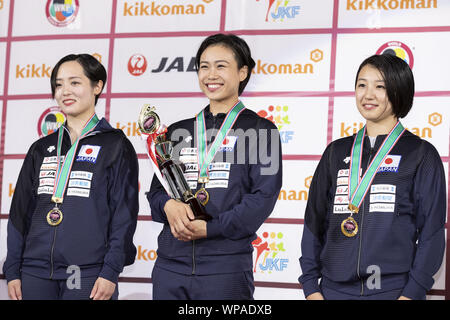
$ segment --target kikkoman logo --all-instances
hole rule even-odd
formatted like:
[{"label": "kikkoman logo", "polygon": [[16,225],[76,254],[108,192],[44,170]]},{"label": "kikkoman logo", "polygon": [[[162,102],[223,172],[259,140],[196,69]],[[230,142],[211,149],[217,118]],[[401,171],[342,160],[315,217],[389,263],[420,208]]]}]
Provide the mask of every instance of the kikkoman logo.
[{"label": "kikkoman logo", "polygon": [[46,6],[46,15],[49,22],[53,25],[59,27],[64,27],[68,25],[73,22],[76,18],[79,11],[79,0],[48,0]]},{"label": "kikkoman logo", "polygon": [[319,49],[316,49],[310,52],[310,59],[313,63],[306,63],[302,64],[298,63],[290,64],[272,64],[264,62],[259,59],[256,61],[256,65],[252,72],[252,73],[257,74],[267,75],[282,74],[314,74],[314,63],[317,63],[323,60],[323,51]]},{"label": "kikkoman logo", "polygon": [[306,189],[300,190],[289,190],[281,189],[278,198],[278,200],[291,201],[307,201],[308,199],[308,193],[312,179],[312,176],[308,176],[304,181],[304,185]]},{"label": "kikkoman logo", "polygon": [[157,255],[156,250],[152,249],[145,249],[140,245],[138,245],[137,248],[136,260],[141,261],[155,261],[157,257]]},{"label": "kikkoman logo", "polygon": [[258,268],[262,273],[266,272],[270,274],[275,271],[284,271],[288,266],[289,259],[279,257],[281,253],[285,252],[283,238],[284,236],[282,232],[263,232],[262,237],[258,236],[257,239],[252,242],[252,244],[256,251],[256,257],[253,272],[257,272]]},{"label": "kikkoman logo", "polygon": [[44,63],[39,65],[35,64],[27,64],[26,66],[16,65],[16,79],[35,78],[50,78],[51,74],[52,66],[48,66]]},{"label": "kikkoman logo", "polygon": [[[443,123],[443,117],[439,112],[434,112],[429,114],[427,118],[428,123],[431,127],[427,126],[421,127],[404,127],[412,133],[422,138],[433,138],[433,127],[435,128]],[[350,125],[346,123],[342,122],[340,125],[340,137],[347,137],[357,133],[364,126],[364,122],[356,123],[356,122]]]},{"label": "kikkoman logo", "polygon": [[[50,65],[45,64],[47,63],[37,64],[33,63],[33,64],[20,65],[20,64],[16,65],[16,70],[15,75],[16,79],[43,78],[50,78],[53,67]],[[102,57],[103,56],[98,53],[91,54],[101,63]]]},{"label": "kikkoman logo", "polygon": [[[277,1],[273,0],[268,0],[264,1],[268,4],[265,20],[267,23],[269,20],[269,14],[273,21],[278,21],[283,22],[284,20],[288,20],[295,19],[300,13],[300,5],[294,5],[296,1],[292,1],[286,0],[282,1],[278,0]],[[255,0],[259,2],[261,0]],[[276,5],[274,5],[276,1]]]},{"label": "kikkoman logo", "polygon": [[285,130],[287,129],[282,130],[286,125],[290,125],[292,123],[289,119],[288,111],[289,107],[287,105],[281,106],[276,106],[270,105],[266,110],[264,109],[257,112],[258,115],[269,120],[275,124],[279,130],[281,142],[283,143],[287,143],[293,139],[294,135],[294,131],[290,130]]},{"label": "kikkoman logo", "polygon": [[127,137],[133,137],[140,136],[140,134],[139,125],[136,123],[138,122],[129,122],[125,125],[119,122],[116,123],[116,128],[122,130]]},{"label": "kikkoman logo", "polygon": [[347,4],[346,9],[349,11],[356,11],[379,10],[384,10],[386,11],[395,10],[424,9],[437,8],[437,0],[347,0]]},{"label": "kikkoman logo", "polygon": [[215,0],[203,0],[201,1],[191,1],[192,3],[188,3],[176,4],[172,5],[164,4],[164,1],[125,1],[123,8],[123,16],[159,16],[200,15],[204,15],[206,11],[205,4],[209,4]]}]

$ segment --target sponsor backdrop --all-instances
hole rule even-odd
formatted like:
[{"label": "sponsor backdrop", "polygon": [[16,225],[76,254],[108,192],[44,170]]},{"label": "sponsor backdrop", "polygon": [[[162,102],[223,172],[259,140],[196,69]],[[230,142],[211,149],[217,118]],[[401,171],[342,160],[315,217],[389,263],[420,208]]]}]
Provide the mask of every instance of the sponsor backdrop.
[{"label": "sponsor backdrop", "polygon": [[[16,182],[25,154],[33,141],[54,131],[65,119],[51,97],[49,78],[53,65],[65,54],[83,52],[95,55],[107,68],[109,78],[104,93],[97,106],[98,115],[107,118],[114,127],[122,129],[133,144],[139,156],[140,174],[140,207],[139,222],[134,240],[138,251],[134,265],[127,267],[121,275],[119,285],[121,299],[152,299],[151,271],[156,258],[157,236],[162,226],[152,221],[150,209],[145,197],[152,177],[148,160],[137,129],[137,118],[142,105],[148,103],[157,106],[163,122],[167,124],[192,116],[208,103],[198,88],[193,61],[198,46],[206,36],[219,32],[234,32],[248,41],[256,62],[256,67],[242,100],[246,106],[276,124],[281,134],[283,151],[284,181],[274,212],[257,233],[258,237],[254,242],[254,273],[256,285],[255,299],[305,299],[297,279],[301,272],[298,261],[308,192],[313,173],[327,144],[336,139],[354,134],[364,123],[356,109],[353,95],[354,77],[359,65],[367,56],[389,50],[407,61],[412,68],[416,81],[416,97],[412,111],[403,122],[411,131],[434,144],[441,155],[447,179],[449,175],[450,97],[450,60],[443,58],[442,53],[450,51],[450,1],[446,0],[213,0],[0,0],[0,117],[1,121],[0,162],[1,213],[0,218],[0,267],[6,257],[6,228],[9,209]],[[428,299],[450,299],[450,268],[447,250],[442,266],[435,278],[435,285],[428,295]],[[0,299],[8,299],[4,277],[0,274]]]}]

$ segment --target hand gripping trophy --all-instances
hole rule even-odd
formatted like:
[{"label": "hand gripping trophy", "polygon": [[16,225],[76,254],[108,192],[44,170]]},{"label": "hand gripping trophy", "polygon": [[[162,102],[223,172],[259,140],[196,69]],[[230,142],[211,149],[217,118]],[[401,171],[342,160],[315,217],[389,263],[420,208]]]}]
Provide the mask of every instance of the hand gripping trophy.
[{"label": "hand gripping trophy", "polygon": [[191,208],[196,219],[209,220],[213,218],[206,212],[204,207],[194,195],[191,191],[181,168],[172,158],[173,145],[171,141],[166,140],[166,135],[167,129],[164,125],[160,126],[160,119],[155,110],[156,108],[149,105],[144,105],[139,116],[138,123],[142,136],[147,135],[147,150],[155,173],[168,194],[174,199],[187,203]]}]

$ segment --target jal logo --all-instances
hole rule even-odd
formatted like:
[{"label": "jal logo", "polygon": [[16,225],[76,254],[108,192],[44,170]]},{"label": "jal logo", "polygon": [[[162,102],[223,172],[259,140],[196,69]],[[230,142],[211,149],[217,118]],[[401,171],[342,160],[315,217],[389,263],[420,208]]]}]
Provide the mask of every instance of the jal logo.
[{"label": "jal logo", "polygon": [[186,59],[183,57],[177,57],[173,58],[167,57],[162,57],[158,65],[155,69],[151,70],[152,73],[169,72],[173,71],[180,72],[196,72],[195,65],[195,57],[193,57]]},{"label": "jal logo", "polygon": [[78,0],[48,0],[46,6],[46,15],[49,22],[53,25],[57,27],[64,27],[68,25],[73,22],[76,18],[78,14],[80,6]]},{"label": "jal logo", "polygon": [[400,58],[406,62],[410,67],[412,70],[414,63],[414,57],[411,49],[405,44],[401,42],[397,41],[391,41],[384,44],[378,49],[376,53],[377,55],[384,54],[390,54],[399,58]]},{"label": "jal logo", "polygon": [[[173,58],[167,57],[162,57],[157,64],[154,69],[150,70],[151,73],[172,72],[170,71],[183,72],[196,72],[195,65],[195,57],[193,57],[186,59],[183,57],[177,57]],[[137,54],[132,56],[129,60],[128,65],[128,70],[132,75],[136,76],[140,76],[146,71],[147,67],[147,61],[145,57],[141,54]]]},{"label": "jal logo", "polygon": [[288,266],[289,259],[281,257],[285,251],[283,238],[284,236],[282,232],[263,232],[262,237],[258,236],[257,239],[252,242],[252,244],[256,252],[256,257],[253,272],[257,272],[259,269],[261,273],[265,273],[280,272],[284,271]]},{"label": "jal logo", "polygon": [[281,105],[270,105],[267,109],[263,109],[257,112],[259,116],[269,120],[275,124],[279,130],[281,142],[285,144],[290,142],[293,138],[295,132],[291,130],[286,130],[286,126],[288,126],[292,123],[289,119],[289,113],[288,115],[289,106],[287,105],[279,106]]},{"label": "jal logo", "polygon": [[[269,17],[274,21],[281,21],[295,19],[300,13],[300,5],[295,5],[296,1],[292,1],[284,0],[283,1],[277,0],[278,1],[272,0],[266,0],[265,3],[267,3],[267,8],[265,20],[267,22],[269,21]],[[255,1],[260,2],[260,0]],[[261,1],[261,3],[263,2],[265,1]]]},{"label": "jal logo", "polygon": [[147,67],[147,62],[146,57],[140,54],[133,54],[135,55],[131,56],[128,62],[128,70],[131,75],[135,76],[139,76],[143,74],[146,71]]},{"label": "jal logo", "polygon": [[39,137],[43,137],[53,133],[57,131],[61,125],[63,125],[66,120],[65,114],[61,111],[59,107],[55,106],[47,109],[42,113],[38,120],[37,130]]}]

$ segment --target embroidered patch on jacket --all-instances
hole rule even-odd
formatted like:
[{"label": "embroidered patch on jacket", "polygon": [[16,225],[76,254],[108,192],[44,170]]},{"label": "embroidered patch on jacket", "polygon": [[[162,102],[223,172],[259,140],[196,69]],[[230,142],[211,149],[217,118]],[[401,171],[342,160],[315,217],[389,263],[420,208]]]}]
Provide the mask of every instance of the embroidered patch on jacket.
[{"label": "embroidered patch on jacket", "polygon": [[[198,162],[197,148],[185,147],[180,150],[179,159],[184,165],[184,175],[190,189],[194,190],[198,188],[199,165]],[[205,186],[205,188],[227,188],[230,175],[231,163],[225,162],[214,162],[208,165],[209,180],[210,180]],[[219,151],[228,151],[233,149],[236,142],[237,137],[227,137],[228,141],[219,148]],[[228,150],[224,150],[227,148],[232,148]]]},{"label": "embroidered patch on jacket", "polygon": [[[37,195],[44,194],[53,194],[54,188],[54,184],[56,173],[57,167],[58,165],[57,156],[52,156],[50,157],[44,157],[40,168],[39,177],[39,186],[37,190]],[[61,162],[65,161],[64,160],[64,156],[61,156]]]},{"label": "embroidered patch on jacket", "polygon": [[375,184],[371,186],[369,200],[370,198],[369,212],[395,212],[396,190],[396,186],[387,184]]},{"label": "embroidered patch on jacket", "polygon": [[70,174],[70,179],[68,183],[67,196],[71,196],[84,197],[86,198],[90,196],[90,192],[92,184],[93,176],[93,172],[83,171],[72,171]]},{"label": "embroidered patch on jacket", "polygon": [[227,136],[224,140],[221,146],[219,147],[218,152],[229,152],[233,151],[235,145],[238,137],[236,136]]},{"label": "embroidered patch on jacket", "polygon": [[83,161],[88,162],[95,163],[99,154],[99,152],[101,148],[101,146],[86,145],[82,145],[78,154],[76,161]]},{"label": "embroidered patch on jacket", "polygon": [[400,163],[401,157],[400,155],[388,155],[384,161],[379,168],[377,172],[397,172]]}]

